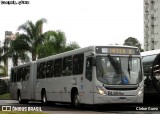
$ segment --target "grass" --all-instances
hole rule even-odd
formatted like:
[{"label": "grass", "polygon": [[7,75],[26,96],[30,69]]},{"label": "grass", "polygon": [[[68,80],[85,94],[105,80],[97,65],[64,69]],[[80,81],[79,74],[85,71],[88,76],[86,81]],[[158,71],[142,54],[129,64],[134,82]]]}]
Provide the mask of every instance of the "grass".
[{"label": "grass", "polygon": [[10,93],[8,93],[0,95],[0,100],[9,100],[10,98]]},{"label": "grass", "polygon": [[6,112],[8,111],[4,112],[0,111],[0,114],[47,114],[49,113],[41,112],[28,112],[18,111],[20,112],[17,111],[13,112],[15,111],[11,112]]}]

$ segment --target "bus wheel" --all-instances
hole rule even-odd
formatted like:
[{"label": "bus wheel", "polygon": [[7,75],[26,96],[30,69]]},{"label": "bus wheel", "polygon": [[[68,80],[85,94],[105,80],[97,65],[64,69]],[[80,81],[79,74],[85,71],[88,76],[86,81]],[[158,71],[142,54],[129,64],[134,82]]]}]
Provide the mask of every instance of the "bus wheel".
[{"label": "bus wheel", "polygon": [[73,104],[75,108],[80,108],[80,99],[78,94],[77,92],[74,96],[73,100]]},{"label": "bus wheel", "polygon": [[47,104],[47,100],[46,93],[44,90],[42,94],[42,99],[41,100],[43,105],[46,105]]},{"label": "bus wheel", "polygon": [[20,104],[25,104],[26,103],[27,105],[28,101],[29,100],[22,100],[20,92],[18,94],[18,100]]},{"label": "bus wheel", "polygon": [[20,91],[18,94],[18,100],[21,105],[22,103],[22,101]]}]

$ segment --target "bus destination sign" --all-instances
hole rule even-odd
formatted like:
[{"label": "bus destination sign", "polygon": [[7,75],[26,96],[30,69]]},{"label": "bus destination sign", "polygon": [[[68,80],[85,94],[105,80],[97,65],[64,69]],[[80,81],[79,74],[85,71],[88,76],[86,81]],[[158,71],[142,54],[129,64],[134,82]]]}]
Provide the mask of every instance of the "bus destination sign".
[{"label": "bus destination sign", "polygon": [[116,54],[129,55],[130,54],[135,55],[139,55],[140,53],[138,49],[137,48],[133,48],[119,47],[103,47],[99,46],[101,47],[97,46],[96,49],[96,53],[101,54]]}]

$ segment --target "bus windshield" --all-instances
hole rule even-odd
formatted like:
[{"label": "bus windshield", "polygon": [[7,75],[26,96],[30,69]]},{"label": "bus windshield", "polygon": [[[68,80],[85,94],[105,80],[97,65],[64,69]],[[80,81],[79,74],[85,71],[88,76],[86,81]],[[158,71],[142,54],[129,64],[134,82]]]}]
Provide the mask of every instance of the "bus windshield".
[{"label": "bus windshield", "polygon": [[141,66],[140,59],[139,57],[128,57],[106,56],[97,56],[96,59],[97,73],[97,77],[99,81],[108,85],[128,85],[137,84],[141,82],[142,80]]}]

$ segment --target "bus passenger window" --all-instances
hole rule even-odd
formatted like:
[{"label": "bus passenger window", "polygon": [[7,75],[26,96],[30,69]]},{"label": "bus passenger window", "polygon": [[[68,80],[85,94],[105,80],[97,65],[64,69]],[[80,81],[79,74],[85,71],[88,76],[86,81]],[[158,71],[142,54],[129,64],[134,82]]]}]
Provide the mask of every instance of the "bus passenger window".
[{"label": "bus passenger window", "polygon": [[25,79],[25,72],[24,74],[25,70],[24,68],[21,68],[21,72],[20,73],[22,76],[22,81],[26,80]]},{"label": "bus passenger window", "polygon": [[43,62],[42,65],[42,78],[44,79],[46,76],[46,62]]},{"label": "bus passenger window", "polygon": [[58,77],[62,76],[62,59],[56,59],[54,65],[54,77]]},{"label": "bus passenger window", "polygon": [[50,61],[48,61],[47,64],[46,74],[46,78],[54,77],[53,76],[53,65],[54,61],[52,60]]},{"label": "bus passenger window", "polygon": [[25,73],[24,77],[25,75],[25,80],[29,80],[30,72],[30,66],[24,68],[24,75]]},{"label": "bus passenger window", "polygon": [[18,69],[17,76],[17,82],[22,81],[21,79],[22,79],[21,69]]},{"label": "bus passenger window", "polygon": [[87,80],[92,81],[92,58],[90,57],[91,58],[87,58],[86,65],[86,79],[89,79]]},{"label": "bus passenger window", "polygon": [[11,82],[13,82],[13,77],[14,71],[15,70],[11,69]]},{"label": "bus passenger window", "polygon": [[70,57],[65,57],[63,60],[63,76],[70,76],[72,73],[72,56],[68,56]]},{"label": "bus passenger window", "polygon": [[73,60],[73,75],[76,75],[84,73],[83,72],[84,56],[84,54],[77,54],[79,55],[74,55]]},{"label": "bus passenger window", "polygon": [[16,82],[17,80],[17,71],[18,70],[14,69],[13,80],[13,82]]},{"label": "bus passenger window", "polygon": [[44,79],[46,76],[46,63],[44,61],[43,63],[39,63],[37,66],[37,78],[40,79]]}]

